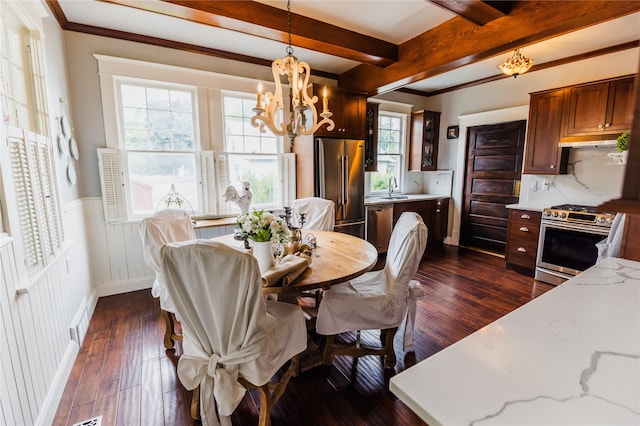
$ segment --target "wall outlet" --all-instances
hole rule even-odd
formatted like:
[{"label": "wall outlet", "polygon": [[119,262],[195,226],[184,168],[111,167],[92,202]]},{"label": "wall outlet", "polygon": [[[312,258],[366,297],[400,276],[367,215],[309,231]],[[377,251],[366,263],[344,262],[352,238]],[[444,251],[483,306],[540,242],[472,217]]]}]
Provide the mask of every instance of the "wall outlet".
[{"label": "wall outlet", "polygon": [[529,189],[533,191],[537,191],[538,189],[538,181],[536,180],[531,180],[530,184],[529,185]]},{"label": "wall outlet", "polygon": [[549,181],[545,179],[544,181],[543,179],[542,186],[542,190],[547,191],[549,190]]}]

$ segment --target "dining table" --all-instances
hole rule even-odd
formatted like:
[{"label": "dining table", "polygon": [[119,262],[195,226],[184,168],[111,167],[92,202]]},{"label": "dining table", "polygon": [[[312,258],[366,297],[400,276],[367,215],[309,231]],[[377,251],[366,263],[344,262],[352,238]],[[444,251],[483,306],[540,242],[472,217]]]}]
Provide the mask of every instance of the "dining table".
[{"label": "dining table", "polygon": [[[328,289],[333,285],[345,282],[357,277],[373,269],[378,259],[377,249],[369,242],[358,237],[343,233],[331,231],[311,230],[304,230],[302,236],[315,237],[316,245],[311,251],[311,262],[304,272],[287,286],[277,286],[263,287],[263,293],[271,294],[299,293],[312,290],[323,289]],[[240,250],[245,250],[243,240],[236,240],[232,233],[212,239],[224,243]]]}]

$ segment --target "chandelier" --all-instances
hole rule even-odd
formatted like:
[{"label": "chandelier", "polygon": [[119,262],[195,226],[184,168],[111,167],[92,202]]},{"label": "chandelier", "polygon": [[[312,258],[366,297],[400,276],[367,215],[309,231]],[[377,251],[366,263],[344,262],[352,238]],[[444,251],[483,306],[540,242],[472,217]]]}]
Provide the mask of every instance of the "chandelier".
[{"label": "chandelier", "polygon": [[513,53],[511,57],[497,67],[502,71],[505,75],[517,77],[517,75],[522,74],[528,71],[534,63],[534,60],[530,58],[525,58],[520,51],[520,49],[516,49]]},{"label": "chandelier", "polygon": [[[273,133],[280,136],[287,135],[290,139],[292,148],[295,138],[299,135],[309,135],[316,131],[321,125],[328,124],[327,130],[333,130],[334,122],[329,118],[333,115],[328,108],[327,91],[326,86],[323,91],[323,108],[319,116],[323,119],[318,122],[318,114],[315,105],[318,100],[318,96],[309,97],[307,91],[310,75],[310,67],[306,62],[300,61],[293,55],[293,49],[291,45],[291,23],[290,0],[287,2],[288,20],[288,46],[286,50],[287,56],[273,60],[272,71],[276,88],[274,93],[268,92],[264,95],[265,100],[263,105],[262,83],[258,83],[257,102],[251,122],[254,127],[259,127],[261,132],[265,133],[265,126]],[[283,99],[283,87],[280,79],[281,75],[287,75],[289,90],[289,120],[287,124],[283,121],[276,123],[279,118],[278,112],[284,109],[285,103]],[[313,122],[308,122],[309,117]]]}]

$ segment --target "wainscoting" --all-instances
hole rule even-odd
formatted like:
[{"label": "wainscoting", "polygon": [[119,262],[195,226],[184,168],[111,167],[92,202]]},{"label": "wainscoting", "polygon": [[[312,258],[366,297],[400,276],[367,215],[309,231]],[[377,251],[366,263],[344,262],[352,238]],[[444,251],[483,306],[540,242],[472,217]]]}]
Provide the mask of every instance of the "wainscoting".
[{"label": "wainscoting", "polygon": [[0,424],[12,425],[50,424],[52,420],[69,373],[79,348],[79,344],[71,339],[70,327],[80,305],[84,305],[90,317],[97,302],[90,279],[83,205],[82,201],[75,201],[64,207],[63,218],[66,245],[61,254],[43,270],[30,277],[19,277],[15,242],[10,236],[0,240],[0,277],[2,281],[0,288],[0,308],[2,320],[2,332],[0,338],[2,374],[1,411]]}]

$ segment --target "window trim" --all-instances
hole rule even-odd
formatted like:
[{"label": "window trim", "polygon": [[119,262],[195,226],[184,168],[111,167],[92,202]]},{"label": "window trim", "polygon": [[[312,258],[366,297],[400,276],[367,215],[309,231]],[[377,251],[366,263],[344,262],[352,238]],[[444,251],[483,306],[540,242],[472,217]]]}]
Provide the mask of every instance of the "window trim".
[{"label": "window trim", "polygon": [[[410,121],[410,114],[403,112],[389,110],[380,108],[378,114],[378,120],[380,120],[383,115],[402,118],[404,125],[402,130],[402,134],[400,142],[400,154],[381,154],[384,155],[392,155],[400,157],[398,185],[398,189],[394,192],[403,192],[405,189],[406,172],[407,166],[406,160],[407,154],[407,149],[409,141]],[[371,179],[375,173],[379,173],[378,171],[369,173],[369,178],[367,188],[369,196],[376,196],[386,194],[389,190],[381,190],[373,191],[371,188]],[[380,152],[375,153],[379,159]],[[378,127],[378,135],[380,133]],[[378,141],[378,147],[380,146]]]}]

